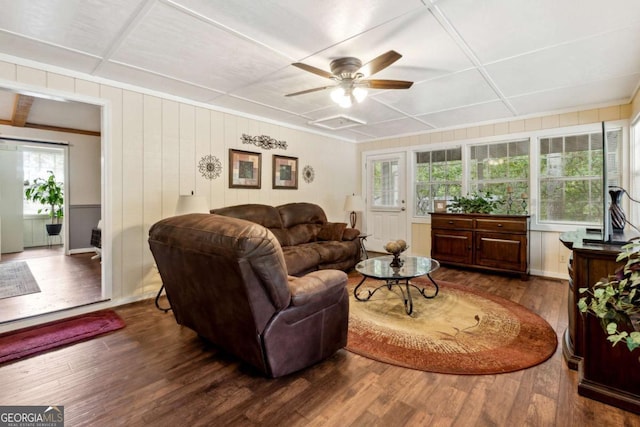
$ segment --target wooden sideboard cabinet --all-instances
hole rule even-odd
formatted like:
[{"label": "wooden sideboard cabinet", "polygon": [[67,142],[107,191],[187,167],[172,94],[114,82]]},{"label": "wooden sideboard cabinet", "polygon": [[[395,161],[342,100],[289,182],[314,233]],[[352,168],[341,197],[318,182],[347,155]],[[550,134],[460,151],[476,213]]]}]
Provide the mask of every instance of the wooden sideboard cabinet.
[{"label": "wooden sideboard cabinet", "polygon": [[[568,325],[562,340],[563,354],[570,369],[579,369],[578,394],[640,414],[640,370],[636,368],[639,362],[640,350],[629,351],[624,344],[619,344],[614,347],[610,343],[597,318],[591,315],[584,315],[578,311],[577,303],[582,296],[579,291],[580,288],[592,288],[594,284],[614,273],[617,267],[623,264],[615,261],[621,246],[598,243],[584,243],[583,239],[588,235],[583,230],[561,234],[560,240],[572,253],[569,265],[568,310]],[[637,236],[629,233],[629,238]]]},{"label": "wooden sideboard cabinet", "polygon": [[469,214],[447,213],[431,213],[431,257],[445,264],[477,268],[494,271],[517,273],[526,278],[529,272],[529,247],[528,243],[529,225],[529,216],[517,215]]}]

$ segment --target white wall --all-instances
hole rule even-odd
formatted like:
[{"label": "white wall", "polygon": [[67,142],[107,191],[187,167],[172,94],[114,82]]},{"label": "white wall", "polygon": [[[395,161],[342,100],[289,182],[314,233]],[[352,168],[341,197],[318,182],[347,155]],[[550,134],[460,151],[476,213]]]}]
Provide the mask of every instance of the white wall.
[{"label": "white wall", "polygon": [[[103,130],[103,153],[105,157],[105,183],[104,206],[108,208],[103,236],[103,263],[113,301],[119,303],[151,296],[158,290],[159,282],[147,244],[148,228],[161,218],[173,215],[178,195],[191,193],[206,196],[211,208],[244,203],[263,203],[274,205],[290,202],[306,201],[317,203],[324,208],[330,220],[346,220],[346,213],[342,211],[345,196],[356,191],[356,145],[330,138],[210,109],[201,105],[139,90],[124,89],[114,82],[94,81],[91,77],[40,67],[18,59],[14,62],[0,61],[0,85],[15,82],[20,85],[76,95],[84,100],[93,99],[106,105],[106,121]],[[228,189],[228,152],[230,148],[262,153],[262,190]],[[299,158],[299,169],[311,164],[315,171],[315,181],[307,185],[299,174],[299,190],[271,190],[271,157],[273,153]],[[266,150],[240,143],[243,132],[252,135],[264,134],[288,143],[288,150]],[[197,170],[200,157],[210,154],[218,157],[224,166],[221,177],[212,181],[203,178]]]}]

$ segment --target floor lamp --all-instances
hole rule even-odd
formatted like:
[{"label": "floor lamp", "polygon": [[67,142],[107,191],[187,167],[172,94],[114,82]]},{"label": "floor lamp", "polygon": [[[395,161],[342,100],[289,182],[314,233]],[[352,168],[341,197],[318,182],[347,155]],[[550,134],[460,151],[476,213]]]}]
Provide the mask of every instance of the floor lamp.
[{"label": "floor lamp", "polygon": [[354,194],[346,196],[344,207],[344,211],[350,212],[350,224],[351,228],[355,228],[357,220],[357,212],[364,212],[364,203],[362,197]]}]

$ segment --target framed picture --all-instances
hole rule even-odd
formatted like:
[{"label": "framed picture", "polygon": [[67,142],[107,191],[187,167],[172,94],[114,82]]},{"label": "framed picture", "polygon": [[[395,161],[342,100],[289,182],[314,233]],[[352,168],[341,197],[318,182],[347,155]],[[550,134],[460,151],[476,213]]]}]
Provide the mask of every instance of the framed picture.
[{"label": "framed picture", "polygon": [[434,200],[434,211],[437,212],[446,212],[447,210],[447,201],[445,200]]},{"label": "framed picture", "polygon": [[231,149],[229,151],[229,188],[246,188],[261,189],[261,153],[250,152]]},{"label": "framed picture", "polygon": [[273,189],[298,189],[298,158],[285,156],[273,155]]}]

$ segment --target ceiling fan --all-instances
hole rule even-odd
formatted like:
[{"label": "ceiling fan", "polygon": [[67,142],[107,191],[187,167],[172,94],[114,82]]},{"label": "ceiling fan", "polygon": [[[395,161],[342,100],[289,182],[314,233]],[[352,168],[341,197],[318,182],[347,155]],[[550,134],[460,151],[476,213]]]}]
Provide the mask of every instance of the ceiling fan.
[{"label": "ceiling fan", "polygon": [[410,81],[375,79],[364,78],[374,74],[388,67],[403,56],[392,50],[377,57],[363,65],[359,59],[354,57],[346,57],[333,60],[330,64],[331,73],[303,63],[293,63],[292,65],[309,72],[336,81],[337,85],[326,86],[309,89],[284,95],[288,97],[305,94],[328,89],[333,89],[331,96],[334,101],[343,107],[348,108],[355,102],[361,102],[367,96],[367,89],[408,89],[414,83]]}]

